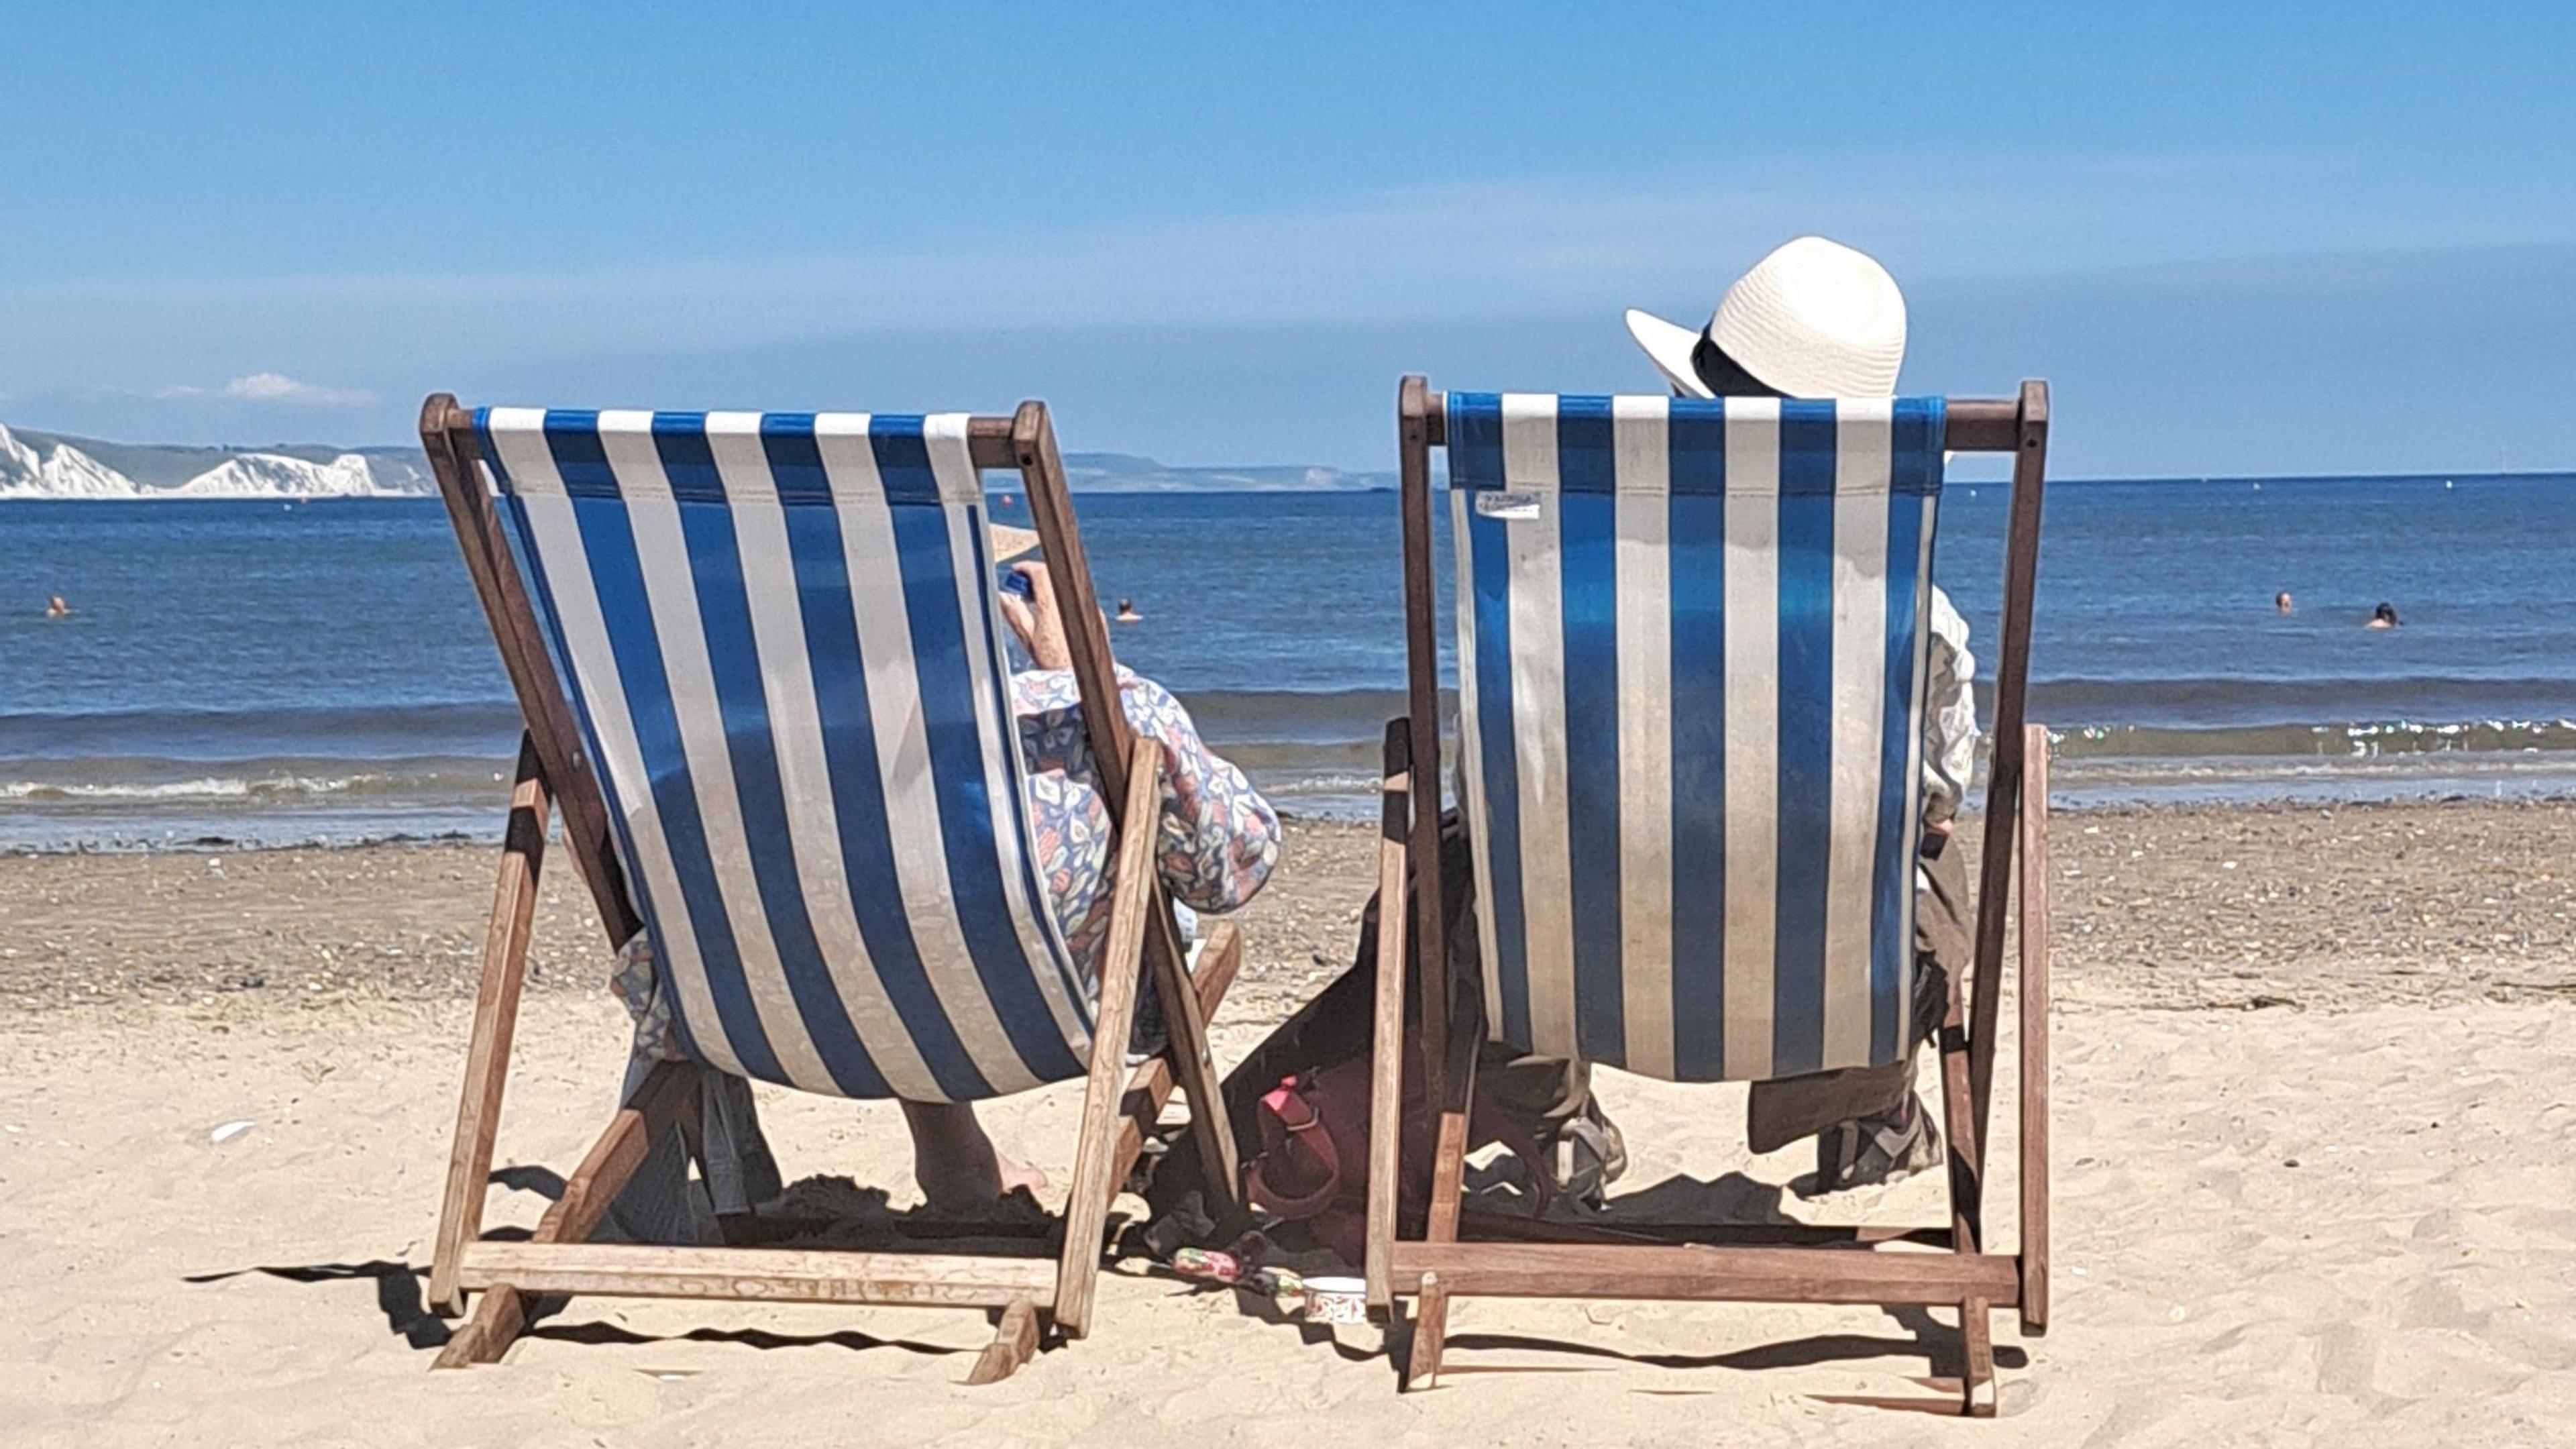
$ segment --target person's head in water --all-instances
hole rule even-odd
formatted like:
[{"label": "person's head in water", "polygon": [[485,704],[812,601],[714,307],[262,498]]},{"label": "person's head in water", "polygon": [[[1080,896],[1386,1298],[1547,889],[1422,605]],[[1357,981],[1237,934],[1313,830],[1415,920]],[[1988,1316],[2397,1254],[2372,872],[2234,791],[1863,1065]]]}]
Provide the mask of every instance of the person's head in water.
[{"label": "person's head in water", "polygon": [[48,618],[60,618],[68,616],[71,610],[63,596],[57,592],[49,596],[46,614]]},{"label": "person's head in water", "polygon": [[2376,607],[2371,618],[2366,627],[2374,629],[2391,629],[2399,626],[2399,619],[2391,603],[2382,600]]},{"label": "person's head in water", "polygon": [[1115,618],[1118,622],[1140,622],[1142,617],[1135,608],[1132,599],[1123,597],[1118,602]]},{"label": "person's head in water", "polygon": [[2286,614],[2293,612],[2294,606],[2292,594],[2286,590],[2277,592],[2274,601],[2277,613]]}]

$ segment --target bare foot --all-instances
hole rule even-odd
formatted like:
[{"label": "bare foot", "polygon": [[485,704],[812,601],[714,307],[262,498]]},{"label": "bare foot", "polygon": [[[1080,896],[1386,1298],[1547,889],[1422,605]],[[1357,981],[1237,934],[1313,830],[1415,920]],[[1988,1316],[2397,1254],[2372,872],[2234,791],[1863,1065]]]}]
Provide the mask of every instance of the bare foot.
[{"label": "bare foot", "polygon": [[908,1102],[901,1104],[914,1141],[915,1177],[928,1206],[939,1211],[964,1210],[992,1202],[1023,1186],[1034,1193],[1048,1185],[1045,1173],[1001,1157],[983,1130],[970,1104],[925,1104]]},{"label": "bare foot", "polygon": [[1050,1180],[1044,1171],[1036,1167],[1018,1163],[997,1153],[1003,1196],[1024,1188],[1033,1194],[1044,1192],[1050,1186]]}]

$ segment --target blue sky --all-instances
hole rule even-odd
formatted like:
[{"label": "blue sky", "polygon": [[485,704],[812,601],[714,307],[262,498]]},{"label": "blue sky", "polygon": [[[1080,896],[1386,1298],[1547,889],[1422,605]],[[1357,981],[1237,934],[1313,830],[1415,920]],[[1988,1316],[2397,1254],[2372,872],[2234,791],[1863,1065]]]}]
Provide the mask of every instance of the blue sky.
[{"label": "blue sky", "polygon": [[1995,394],[2036,373],[2057,390],[2059,471],[2082,475],[2576,466],[2576,89],[2565,84],[2576,6],[1776,5],[875,7],[107,5],[20,0],[0,23],[12,61],[0,83],[0,421],[132,440],[401,442],[423,393],[554,404],[1005,409],[1023,395],[1049,398],[1069,446],[1143,452],[1171,461],[1391,466],[1393,382],[1407,369],[1462,388],[1653,389],[1617,318],[1627,304],[1701,321],[1728,279],[1778,240],[1816,230],[1874,251],[1912,299],[1911,390]]}]

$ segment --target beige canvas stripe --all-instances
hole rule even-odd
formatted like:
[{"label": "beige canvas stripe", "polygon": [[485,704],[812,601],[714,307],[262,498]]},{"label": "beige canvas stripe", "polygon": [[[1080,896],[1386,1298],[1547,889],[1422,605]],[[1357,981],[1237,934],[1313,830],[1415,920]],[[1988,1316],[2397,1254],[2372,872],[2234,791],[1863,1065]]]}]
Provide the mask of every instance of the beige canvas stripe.
[{"label": "beige canvas stripe", "polygon": [[1480,960],[1489,1031],[1498,1030],[1501,992],[1498,944],[1494,923],[1489,821],[1481,744],[1482,720],[1476,686],[1476,652],[1472,492],[1454,488],[1451,499],[1459,699],[1460,703],[1458,789],[1469,827]]},{"label": "beige canvas stripe", "polygon": [[1825,915],[1822,1066],[1832,1068],[1868,1065],[1872,1041],[1870,974],[1876,850],[1885,721],[1886,603],[1891,405],[1885,400],[1844,399],[1837,407],[1832,716],[1830,826]]},{"label": "beige canvas stripe", "polygon": [[1502,404],[1502,459],[1508,486],[1537,490],[1536,516],[1512,518],[1503,525],[1508,548],[1513,682],[1513,730],[1519,794],[1520,866],[1531,1046],[1539,1054],[1573,1056],[1577,1054],[1567,782],[1557,442],[1554,395],[1507,394]]},{"label": "beige canvas stripe", "polygon": [[1770,1077],[1773,1039],[1778,829],[1778,500],[1780,427],[1777,402],[1769,399],[1728,399],[1726,412],[1725,609],[1726,746],[1724,768],[1727,814],[1725,826],[1724,1075],[1731,1080],[1755,1080]]},{"label": "beige canvas stripe", "polygon": [[1668,1080],[1674,1071],[1673,973],[1672,757],[1668,403],[1662,398],[1622,396],[1613,401],[1615,570],[1617,583],[1617,662],[1621,844],[1620,860],[1624,1061],[1629,1070]]}]

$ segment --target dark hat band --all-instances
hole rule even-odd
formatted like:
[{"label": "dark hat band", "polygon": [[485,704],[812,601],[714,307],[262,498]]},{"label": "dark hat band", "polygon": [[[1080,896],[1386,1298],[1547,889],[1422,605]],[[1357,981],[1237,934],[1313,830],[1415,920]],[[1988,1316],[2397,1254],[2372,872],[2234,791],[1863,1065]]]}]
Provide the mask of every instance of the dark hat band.
[{"label": "dark hat band", "polygon": [[1786,397],[1784,393],[1754,376],[1714,342],[1704,330],[1693,348],[1691,360],[1695,373],[1714,396]]}]

